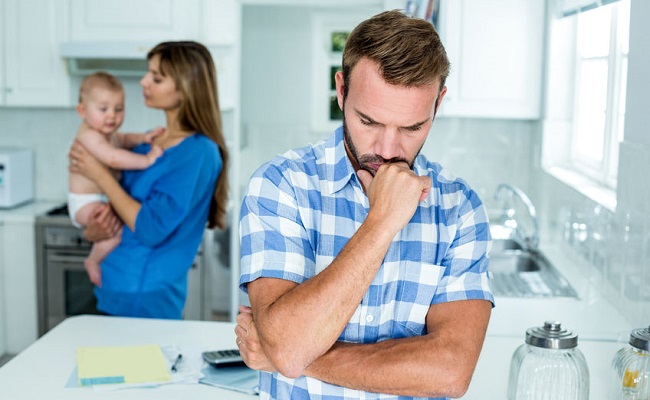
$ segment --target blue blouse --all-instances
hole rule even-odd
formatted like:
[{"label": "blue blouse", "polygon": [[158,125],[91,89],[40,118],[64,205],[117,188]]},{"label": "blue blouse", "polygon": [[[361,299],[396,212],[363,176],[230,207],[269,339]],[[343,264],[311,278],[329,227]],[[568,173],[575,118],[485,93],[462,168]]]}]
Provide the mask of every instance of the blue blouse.
[{"label": "blue blouse", "polygon": [[[181,319],[187,292],[187,274],[199,247],[206,224],[216,181],[222,169],[222,159],[217,145],[203,134],[196,133],[176,145],[165,150],[164,154],[150,167],[144,170],[125,170],[122,174],[121,185],[142,206],[136,218],[134,231],[124,226],[120,245],[110,253],[102,263],[102,288],[95,287],[98,310],[112,315],[175,319]],[[136,153],[146,154],[150,149],[150,144],[142,144],[133,149]]]}]

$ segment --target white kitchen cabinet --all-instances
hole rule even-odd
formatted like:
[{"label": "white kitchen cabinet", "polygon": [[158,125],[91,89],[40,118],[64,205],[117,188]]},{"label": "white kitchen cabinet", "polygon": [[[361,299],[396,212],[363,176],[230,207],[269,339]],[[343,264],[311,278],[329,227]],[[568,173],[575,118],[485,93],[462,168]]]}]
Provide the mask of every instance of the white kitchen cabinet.
[{"label": "white kitchen cabinet", "polygon": [[74,41],[151,41],[156,42],[179,39],[198,38],[199,32],[199,24],[195,23],[199,20],[199,0],[101,0],[97,1],[77,0],[71,0],[71,10],[70,39]]},{"label": "white kitchen cabinet", "polygon": [[[5,301],[4,278],[4,262],[3,257],[0,257],[0,358],[6,351],[5,337],[6,335]],[[0,221],[0,254],[4,254],[4,227],[2,221]]]},{"label": "white kitchen cabinet", "polygon": [[64,38],[66,23],[66,3],[56,0],[3,0],[0,4],[0,43],[4,49],[4,54],[0,55],[0,105],[21,107],[64,106],[69,105],[69,79],[65,69],[65,65],[58,53],[59,42]]},{"label": "white kitchen cabinet", "polygon": [[70,25],[70,41],[119,41],[153,43],[170,40],[196,40],[208,45],[220,45],[233,44],[237,38],[237,13],[238,3],[234,0],[96,0],[92,1],[82,0],[71,0]]},{"label": "white kitchen cabinet", "polygon": [[545,4],[545,0],[441,0],[439,20],[439,30],[451,63],[451,71],[447,83],[448,91],[441,108],[441,116],[516,119],[538,119],[540,115]]},{"label": "white kitchen cabinet", "polygon": [[37,339],[37,308],[35,244],[34,220],[20,219],[4,221],[3,232],[4,239],[1,257],[4,264],[3,274],[4,282],[5,302],[4,306],[5,338],[6,352],[15,354],[23,350]]}]

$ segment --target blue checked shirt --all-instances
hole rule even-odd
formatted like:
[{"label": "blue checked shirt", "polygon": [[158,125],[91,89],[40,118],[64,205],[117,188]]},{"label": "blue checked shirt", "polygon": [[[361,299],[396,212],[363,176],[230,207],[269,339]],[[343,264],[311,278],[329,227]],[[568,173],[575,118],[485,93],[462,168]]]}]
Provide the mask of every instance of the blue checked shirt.
[{"label": "blue checked shirt", "polygon": [[[347,342],[372,343],[393,338],[402,338],[426,334],[425,318],[431,304],[468,299],[484,299],[495,303],[489,285],[487,252],[490,242],[488,219],[481,201],[463,180],[451,176],[437,164],[429,162],[420,154],[414,164],[414,170],[418,175],[431,177],[433,185],[429,196],[420,204],[411,220],[393,240],[373,281],[338,340]],[[368,216],[369,203],[345,151],[342,127],[329,138],[315,145],[285,153],[260,167],[251,178],[240,215],[241,255],[240,288],[245,291],[247,283],[262,277],[286,279],[300,284],[327,268]],[[268,399],[412,399],[407,397],[364,392],[330,384],[305,376],[290,380],[278,373],[261,372],[260,381],[260,398]]]}]

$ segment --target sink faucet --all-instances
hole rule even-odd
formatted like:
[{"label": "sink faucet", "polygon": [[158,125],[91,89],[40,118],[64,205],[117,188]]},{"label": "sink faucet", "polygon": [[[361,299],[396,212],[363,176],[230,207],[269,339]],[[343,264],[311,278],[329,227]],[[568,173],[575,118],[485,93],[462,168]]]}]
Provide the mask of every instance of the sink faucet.
[{"label": "sink faucet", "polygon": [[[529,236],[524,235],[517,225],[516,232],[521,235],[523,240],[530,249],[536,249],[539,244],[539,233],[538,224],[535,207],[529,197],[520,189],[512,185],[504,183],[502,183],[497,186],[494,197],[497,200],[502,192],[507,192],[509,200],[513,195],[517,196],[526,207],[533,226],[533,233]],[[508,215],[508,217],[512,217],[512,215]]]}]

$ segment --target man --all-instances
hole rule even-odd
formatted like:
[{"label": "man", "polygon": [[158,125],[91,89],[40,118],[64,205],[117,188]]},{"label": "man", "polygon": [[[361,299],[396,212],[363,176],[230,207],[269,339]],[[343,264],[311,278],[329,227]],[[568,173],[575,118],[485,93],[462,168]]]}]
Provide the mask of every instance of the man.
[{"label": "man", "polygon": [[332,399],[364,398],[459,397],[466,391],[481,349],[493,302],[487,271],[487,253],[490,243],[488,221],[481,201],[465,182],[418,155],[446,91],[444,84],[450,64],[436,31],[431,24],[391,10],[364,21],[351,33],[343,54],[343,71],[336,74],[337,99],[344,115],[343,125],[326,141],[278,156],[255,172],[243,202],[240,220],[242,259],[241,287],[249,293],[251,308],[242,307],[235,330],[240,351],[248,365],[261,371],[260,397],[283,399],[323,398]]}]

